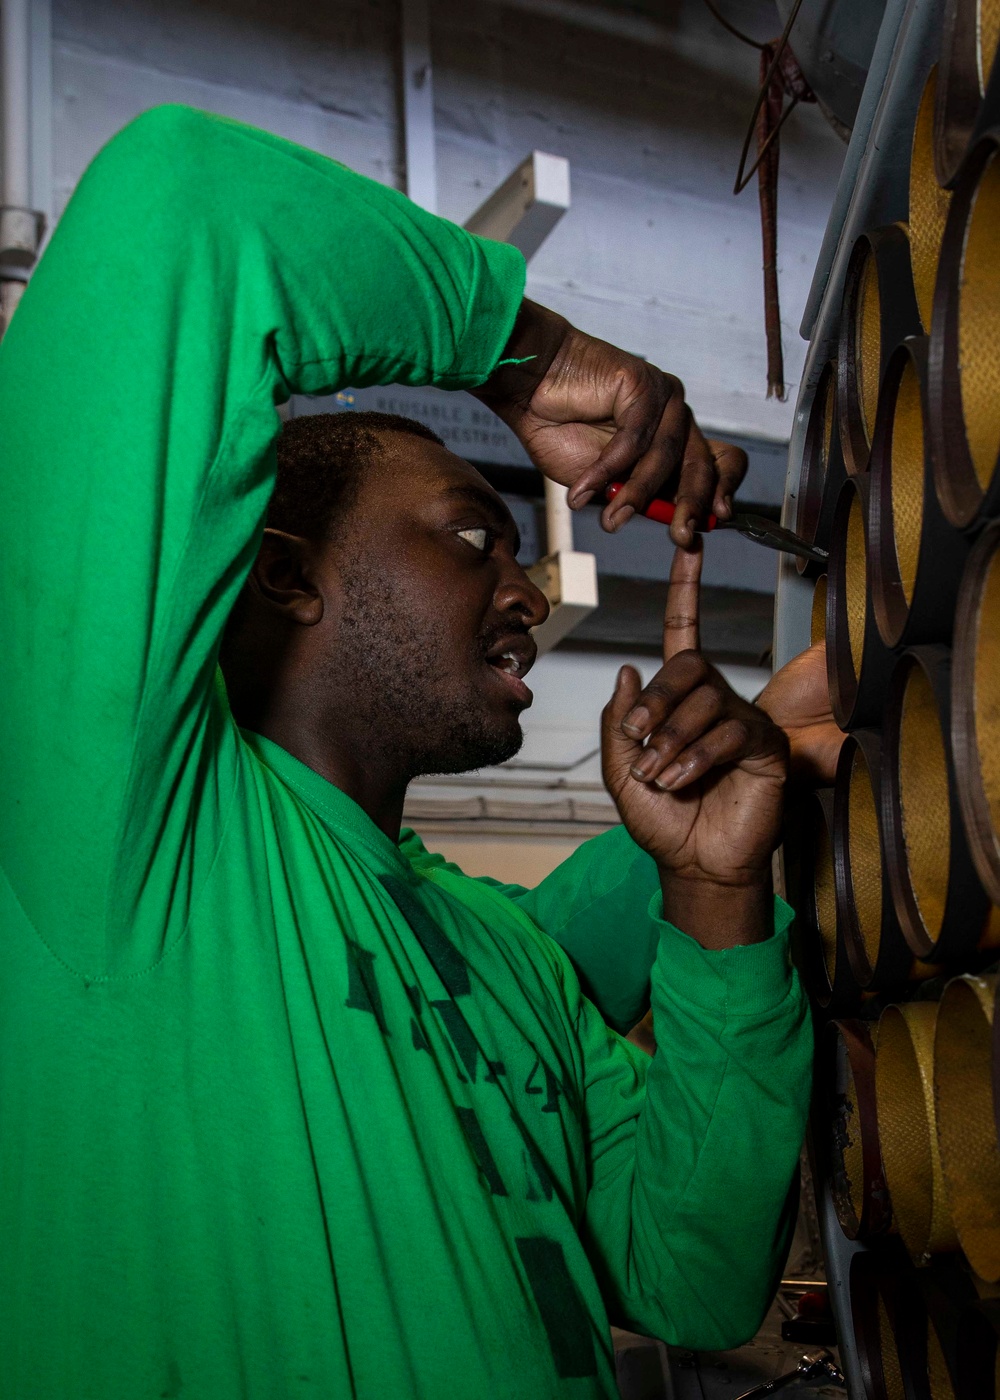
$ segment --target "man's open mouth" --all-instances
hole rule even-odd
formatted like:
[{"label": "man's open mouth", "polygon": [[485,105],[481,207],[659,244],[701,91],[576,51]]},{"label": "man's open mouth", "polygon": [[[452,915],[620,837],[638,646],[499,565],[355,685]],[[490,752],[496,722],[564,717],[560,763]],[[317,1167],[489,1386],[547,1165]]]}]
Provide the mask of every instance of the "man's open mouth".
[{"label": "man's open mouth", "polygon": [[533,698],[532,693],[522,680],[534,663],[537,653],[536,644],[529,634],[524,633],[503,639],[492,646],[486,653],[486,662],[497,674],[498,679],[525,705],[530,704]]}]

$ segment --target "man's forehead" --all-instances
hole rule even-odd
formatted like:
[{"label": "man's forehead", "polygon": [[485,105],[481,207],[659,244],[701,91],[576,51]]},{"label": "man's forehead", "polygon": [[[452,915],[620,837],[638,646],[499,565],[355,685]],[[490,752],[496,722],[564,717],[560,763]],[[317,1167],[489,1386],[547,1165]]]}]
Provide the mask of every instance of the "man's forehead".
[{"label": "man's forehead", "polygon": [[394,433],[397,459],[411,485],[417,492],[431,496],[467,496],[492,509],[496,515],[507,521],[510,514],[507,504],[477,469],[470,463],[440,444],[408,434]]}]

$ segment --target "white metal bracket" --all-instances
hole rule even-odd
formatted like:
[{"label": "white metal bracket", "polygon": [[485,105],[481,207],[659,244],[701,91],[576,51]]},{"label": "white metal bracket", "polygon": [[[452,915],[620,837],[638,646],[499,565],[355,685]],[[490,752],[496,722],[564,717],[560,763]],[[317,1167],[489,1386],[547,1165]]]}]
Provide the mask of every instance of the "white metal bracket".
[{"label": "white metal bracket", "polygon": [[527,260],[531,258],[570,206],[570,163],[564,158],[536,150],[532,152],[466,221],[464,226],[470,232],[518,247]]},{"label": "white metal bracket", "polygon": [[528,575],[549,601],[551,610],[546,621],[532,631],[540,656],[552,649],[580,623],[599,604],[595,555],[571,550],[560,550],[541,559],[527,570]]},{"label": "white metal bracket", "polygon": [[401,0],[403,116],[406,192],[409,198],[429,212],[437,213],[437,193],[432,61],[428,7],[428,0]]},{"label": "white metal bracket", "polygon": [[38,210],[0,205],[0,278],[27,281],[35,262],[45,227],[45,216]]},{"label": "white metal bracket", "polygon": [[51,110],[51,0],[2,0],[0,7],[0,336],[9,324],[38,256],[52,211]]}]

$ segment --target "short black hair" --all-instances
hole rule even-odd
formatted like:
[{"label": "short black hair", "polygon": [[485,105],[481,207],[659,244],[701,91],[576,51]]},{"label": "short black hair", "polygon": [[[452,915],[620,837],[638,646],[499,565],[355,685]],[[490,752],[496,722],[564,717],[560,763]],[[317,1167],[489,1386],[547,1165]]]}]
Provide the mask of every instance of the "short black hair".
[{"label": "short black hair", "polygon": [[445,446],[441,438],[423,423],[400,415],[369,411],[342,411],[291,418],[284,424],[277,443],[277,479],[266,517],[267,526],[311,539],[331,532],[353,503],[364,469],[371,465],[385,444],[382,438],[388,432],[401,432]]}]

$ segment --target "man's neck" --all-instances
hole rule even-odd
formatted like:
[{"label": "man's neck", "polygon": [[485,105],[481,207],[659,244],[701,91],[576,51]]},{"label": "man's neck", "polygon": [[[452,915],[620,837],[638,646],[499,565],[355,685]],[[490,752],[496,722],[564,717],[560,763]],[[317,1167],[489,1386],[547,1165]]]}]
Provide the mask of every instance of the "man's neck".
[{"label": "man's neck", "polygon": [[339,727],[336,745],[317,735],[310,728],[281,715],[270,713],[245,721],[245,726],[275,743],[342,791],[362,808],[380,830],[394,843],[398,840],[408,779],[400,775],[399,764],[383,750],[379,750],[377,741],[347,738]]}]

